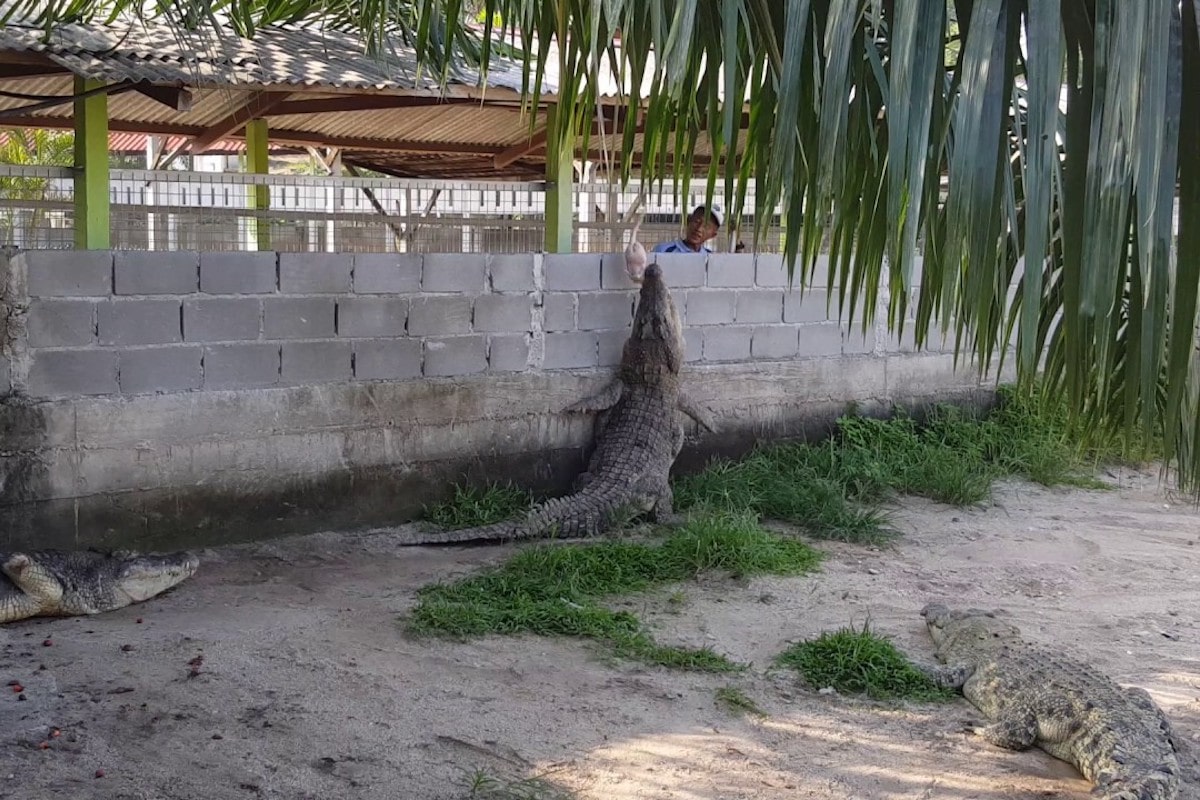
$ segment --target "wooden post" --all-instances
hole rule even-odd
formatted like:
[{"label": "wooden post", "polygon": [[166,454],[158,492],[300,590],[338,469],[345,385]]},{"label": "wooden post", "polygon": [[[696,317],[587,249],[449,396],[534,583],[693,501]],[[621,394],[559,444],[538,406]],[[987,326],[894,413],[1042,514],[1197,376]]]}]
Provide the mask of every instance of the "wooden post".
[{"label": "wooden post", "polygon": [[[269,172],[269,137],[267,119],[253,119],[246,124],[246,133],[247,155],[246,168],[248,173],[266,176]],[[250,208],[257,213],[252,222],[252,240],[259,251],[269,251],[271,247],[270,221],[260,214],[270,209],[270,191],[268,185],[251,185],[249,194]]]},{"label": "wooden post", "polygon": [[[107,94],[100,92],[74,101],[75,132],[74,151],[74,166],[75,244],[78,249],[101,250],[108,249],[111,243],[108,150]],[[103,87],[105,82],[76,77],[73,88],[76,95]]]},{"label": "wooden post", "polygon": [[[545,251],[553,253],[566,253],[572,251],[573,231],[573,202],[574,180],[573,169],[574,133],[571,119],[558,117],[558,106],[551,106],[547,113],[547,168]],[[570,131],[570,136],[563,137],[559,125],[566,125]],[[559,148],[559,143],[564,141],[566,146]]]}]

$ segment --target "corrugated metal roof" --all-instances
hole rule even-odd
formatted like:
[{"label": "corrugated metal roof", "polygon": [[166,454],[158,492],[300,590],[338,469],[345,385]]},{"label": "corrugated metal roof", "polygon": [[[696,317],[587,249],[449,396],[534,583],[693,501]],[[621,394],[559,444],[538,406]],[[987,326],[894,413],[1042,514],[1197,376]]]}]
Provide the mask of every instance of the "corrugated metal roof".
[{"label": "corrugated metal roof", "polygon": [[[215,130],[226,140],[242,140],[240,120],[261,90],[274,88],[288,97],[278,105],[251,112],[269,119],[270,139],[285,146],[319,145],[343,148],[345,160],[400,175],[421,177],[538,178],[545,173],[544,145],[496,161],[496,157],[529,140],[529,119],[518,107],[522,67],[514,62],[496,61],[482,90],[474,73],[461,74],[443,96],[435,80],[417,77],[413,50],[398,46],[388,57],[368,57],[360,40],[338,31],[282,26],[263,29],[253,41],[208,30],[179,35],[167,25],[126,20],[113,24],[63,25],[46,37],[43,29],[11,23],[0,30],[0,52],[36,53],[72,73],[109,82],[147,82],[189,87],[193,103],[182,112],[136,91],[113,93],[107,102],[111,132],[196,137]],[[9,119],[24,126],[71,127],[74,107],[69,103],[28,111],[29,99],[0,96],[0,127]],[[17,75],[3,79],[4,89],[33,96],[70,97],[74,91],[72,75]],[[557,51],[551,51],[543,93],[553,99]],[[609,98],[618,91],[615,78],[603,76],[600,91]],[[598,159],[603,148],[601,136],[591,137],[589,157]],[[712,152],[703,136],[695,152],[699,163]],[[610,155],[623,143],[610,135],[607,143]],[[642,135],[634,138],[635,162],[642,149]],[[538,111],[537,127],[542,127],[544,114]]]},{"label": "corrugated metal roof", "polygon": [[[388,53],[368,55],[362,39],[342,31],[287,25],[264,27],[250,40],[240,38],[231,31],[219,34],[210,27],[191,32],[179,31],[166,24],[125,18],[109,24],[96,23],[59,25],[48,36],[43,28],[11,22],[0,30],[0,50],[41,53],[62,66],[81,76],[108,81],[147,81],[159,84],[293,86],[438,92],[438,81],[418,74],[415,50],[393,40]],[[489,70],[487,86],[521,91],[521,68],[515,63],[497,60]],[[480,85],[478,74],[465,68],[452,78],[451,84],[472,87]]]},{"label": "corrugated metal roof", "polygon": [[[141,133],[119,132],[110,132],[109,137],[108,150],[112,153],[141,153],[145,152],[149,135]],[[237,140],[222,140],[216,142],[201,153],[219,155],[243,153],[246,148],[245,142]],[[165,138],[164,149],[168,151],[175,149],[185,141],[187,137],[177,136],[170,136]],[[271,147],[272,152],[295,152],[297,148]],[[0,130],[0,147],[7,143],[9,133]]]}]

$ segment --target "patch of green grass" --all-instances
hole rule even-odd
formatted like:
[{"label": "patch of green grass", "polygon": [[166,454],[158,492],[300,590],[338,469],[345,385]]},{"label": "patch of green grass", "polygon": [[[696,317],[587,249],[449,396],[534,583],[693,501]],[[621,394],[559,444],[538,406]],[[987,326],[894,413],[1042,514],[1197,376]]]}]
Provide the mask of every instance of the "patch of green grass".
[{"label": "patch of green grass", "polygon": [[818,638],[794,645],[776,657],[776,663],[797,670],[809,685],[816,689],[830,687],[845,695],[864,695],[877,700],[907,700],[921,702],[944,701],[955,697],[954,693],[935,684],[908,661],[887,638],[874,634],[866,623],[856,631],[853,626],[822,634]]},{"label": "patch of green grass", "polygon": [[470,776],[467,787],[469,800],[573,800],[574,795],[537,777],[510,780],[495,776],[483,770],[476,770]]},{"label": "patch of green grass", "polygon": [[508,484],[490,483],[483,487],[455,486],[453,497],[447,502],[424,506],[424,518],[446,529],[459,529],[487,525],[513,518],[527,510],[532,502],[532,494]]},{"label": "patch of green grass", "polygon": [[738,576],[765,574],[800,575],[815,569],[821,556],[802,542],[762,530],[755,515],[744,512],[700,516],[672,532],[658,544],[608,540],[578,545],[540,545],[524,550],[503,564],[468,579],[423,588],[409,624],[417,632],[457,636],[524,633],[591,638],[609,644],[623,657],[674,668],[716,672],[737,670],[741,667],[708,648],[687,648],[658,645],[635,615],[606,608],[598,602],[607,597],[644,591],[662,584],[689,579],[704,571],[719,570]]},{"label": "patch of green grass", "polygon": [[1021,392],[1012,387],[1000,387],[998,407],[986,416],[948,405],[935,406],[922,423],[902,411],[886,421],[850,414],[839,419],[837,435],[813,444],[791,442],[761,446],[740,461],[716,460],[704,471],[675,481],[676,504],[683,509],[705,506],[732,511],[752,510],[766,517],[800,525],[815,537],[860,542],[874,542],[888,537],[887,518],[880,505],[895,494],[915,494],[953,505],[969,505],[986,500],[997,478],[1018,475],[1046,485],[1060,484],[1096,488],[1105,485],[1085,474],[1090,461],[1111,460],[1119,451],[1115,444],[1085,448],[1062,408],[1040,395]]},{"label": "patch of green grass", "polygon": [[731,686],[717,688],[715,695],[716,702],[734,714],[750,714],[761,717],[767,716],[765,712],[750,698],[738,688]]},{"label": "patch of green grass", "polygon": [[716,460],[701,473],[679,478],[673,485],[676,502],[681,509],[708,507],[733,512],[752,511],[765,517],[798,524],[815,537],[860,542],[880,541],[887,538],[886,515],[878,508],[856,503],[848,496],[842,450],[832,440],[816,445],[789,443],[760,447],[740,461]]}]

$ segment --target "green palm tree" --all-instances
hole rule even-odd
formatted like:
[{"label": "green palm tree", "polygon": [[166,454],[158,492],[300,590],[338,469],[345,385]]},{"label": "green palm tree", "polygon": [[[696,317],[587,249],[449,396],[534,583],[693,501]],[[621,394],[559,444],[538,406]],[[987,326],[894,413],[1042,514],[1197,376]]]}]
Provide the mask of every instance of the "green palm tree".
[{"label": "green palm tree", "polygon": [[[39,129],[3,129],[4,141],[0,148],[0,164],[23,166],[50,166],[69,167],[73,164],[74,133]],[[41,201],[50,200],[53,192],[52,180],[44,177],[0,175],[0,196],[10,200]],[[11,207],[4,209],[0,222],[4,244],[11,244],[15,238],[20,208]],[[42,230],[46,211],[37,205],[27,210],[28,216],[25,223],[31,232]]]},{"label": "green palm tree", "polygon": [[[644,177],[690,181],[692,146],[705,137],[719,156],[703,176],[711,193],[721,192],[733,221],[750,211],[760,227],[781,202],[788,231],[787,254],[804,282],[825,250],[845,310],[861,303],[868,321],[885,306],[889,324],[899,331],[914,302],[918,343],[934,329],[952,330],[959,349],[986,365],[1015,340],[1019,380],[1028,387],[1039,374],[1053,397],[1065,397],[1088,431],[1146,440],[1159,437],[1184,486],[1200,488],[1200,371],[1196,351],[1197,297],[1200,285],[1200,0],[416,0],[214,0],[16,2],[10,7],[45,23],[137,8],[183,27],[229,23],[245,36],[261,25],[315,17],[363,33],[370,49],[385,47],[389,34],[415,46],[430,68],[446,74],[458,64],[491,61],[505,41],[526,64],[529,87],[541,86],[540,74],[557,43],[559,118],[571,120],[551,133],[559,141],[591,128],[601,69],[614,68],[630,88],[622,174],[628,178],[634,131],[645,134]],[[756,209],[744,209],[744,180],[757,178]],[[914,259],[922,255],[923,273],[914,297]],[[486,33],[477,37],[468,22],[485,19]]]}]

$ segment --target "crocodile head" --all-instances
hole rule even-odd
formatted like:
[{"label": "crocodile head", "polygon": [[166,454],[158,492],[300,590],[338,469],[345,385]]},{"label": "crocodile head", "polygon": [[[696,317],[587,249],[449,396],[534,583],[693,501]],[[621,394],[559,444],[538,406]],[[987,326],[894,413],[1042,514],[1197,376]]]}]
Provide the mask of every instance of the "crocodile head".
[{"label": "crocodile head", "polygon": [[939,655],[962,649],[980,650],[1002,645],[1020,635],[1018,628],[998,618],[994,612],[974,608],[952,609],[940,603],[929,603],[921,612]]},{"label": "crocodile head", "polygon": [[128,552],[113,552],[41,550],[10,554],[0,562],[0,569],[12,584],[10,588],[0,585],[0,601],[8,605],[0,614],[0,622],[25,616],[63,616],[101,613],[144,601],[169,589],[193,575],[199,567],[199,558],[187,552],[157,555],[140,555]]},{"label": "crocodile head", "polygon": [[624,347],[621,369],[623,379],[629,384],[656,383],[679,374],[684,358],[683,327],[668,286],[663,279],[661,266],[656,263],[646,266],[631,332]]},{"label": "crocodile head", "polygon": [[112,592],[119,597],[128,599],[129,603],[142,602],[171,588],[195,574],[199,566],[199,559],[191,553],[182,552],[162,555],[139,555],[123,553],[111,554]]}]

